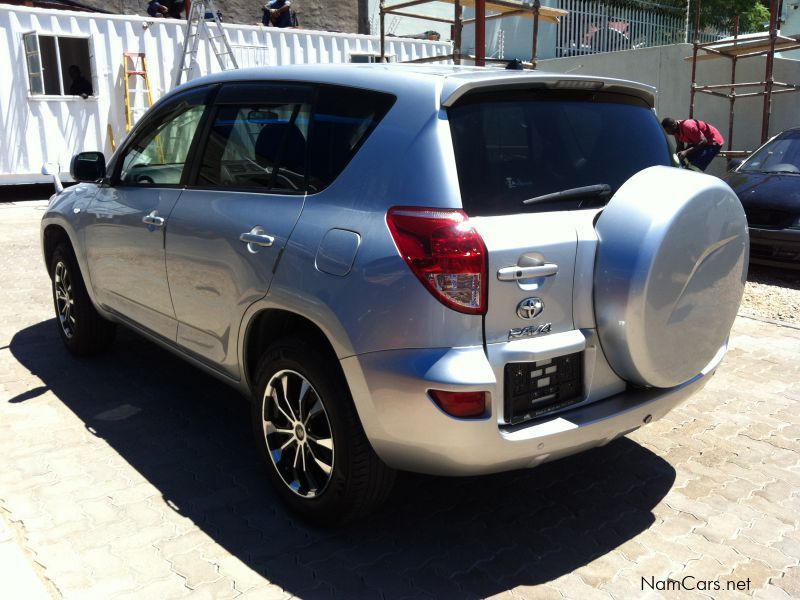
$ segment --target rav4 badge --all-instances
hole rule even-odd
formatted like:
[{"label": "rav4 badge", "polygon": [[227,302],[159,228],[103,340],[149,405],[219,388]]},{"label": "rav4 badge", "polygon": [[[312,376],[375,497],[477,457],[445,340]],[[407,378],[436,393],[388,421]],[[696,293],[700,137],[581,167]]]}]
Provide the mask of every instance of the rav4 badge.
[{"label": "rav4 badge", "polygon": [[513,328],[509,330],[508,337],[508,341],[524,337],[530,337],[542,334],[551,333],[552,323],[546,323],[538,326],[534,325],[521,328]]}]

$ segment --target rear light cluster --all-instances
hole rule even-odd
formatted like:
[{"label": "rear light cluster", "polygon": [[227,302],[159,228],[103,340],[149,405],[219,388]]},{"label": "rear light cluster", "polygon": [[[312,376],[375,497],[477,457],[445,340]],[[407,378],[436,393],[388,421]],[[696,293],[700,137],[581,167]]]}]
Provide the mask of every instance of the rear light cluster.
[{"label": "rear light cluster", "polygon": [[470,314],[482,314],[486,312],[487,285],[486,248],[479,234],[470,226],[467,215],[461,210],[408,207],[394,207],[387,213],[387,224],[397,247],[401,255],[418,278],[440,302],[457,311]]}]

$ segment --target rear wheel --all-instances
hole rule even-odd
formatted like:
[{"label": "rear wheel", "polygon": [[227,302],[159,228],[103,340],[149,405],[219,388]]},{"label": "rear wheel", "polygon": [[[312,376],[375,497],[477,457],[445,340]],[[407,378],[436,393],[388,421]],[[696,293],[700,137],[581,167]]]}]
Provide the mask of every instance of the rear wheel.
[{"label": "rear wheel", "polygon": [[268,474],[277,492],[290,509],[316,524],[331,525],[364,515],[384,502],[394,482],[394,472],[383,464],[374,452],[363,431],[346,384],[332,361],[301,340],[286,340],[271,346],[262,358],[257,374],[256,396],[253,403],[253,423],[256,442],[265,460]]},{"label": "rear wheel", "polygon": [[50,270],[52,281],[52,291],[59,335],[67,348],[71,353],[82,356],[96,354],[106,350],[113,340],[115,333],[115,325],[99,315],[90,299],[72,250],[64,244],[60,244],[53,252],[50,263]]}]

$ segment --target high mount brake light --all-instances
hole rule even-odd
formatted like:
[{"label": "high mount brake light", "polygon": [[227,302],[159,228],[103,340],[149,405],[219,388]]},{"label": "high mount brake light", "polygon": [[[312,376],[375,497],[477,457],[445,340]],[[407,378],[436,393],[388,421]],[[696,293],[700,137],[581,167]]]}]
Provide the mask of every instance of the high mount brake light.
[{"label": "high mount brake light", "polygon": [[552,87],[560,89],[580,90],[583,89],[596,90],[604,87],[604,82],[591,80],[557,80]]},{"label": "high mount brake light", "polygon": [[453,310],[469,314],[486,314],[487,285],[486,248],[479,234],[470,226],[467,215],[462,210],[409,207],[392,207],[387,214],[387,224],[397,247],[401,255],[419,279],[438,300]]}]

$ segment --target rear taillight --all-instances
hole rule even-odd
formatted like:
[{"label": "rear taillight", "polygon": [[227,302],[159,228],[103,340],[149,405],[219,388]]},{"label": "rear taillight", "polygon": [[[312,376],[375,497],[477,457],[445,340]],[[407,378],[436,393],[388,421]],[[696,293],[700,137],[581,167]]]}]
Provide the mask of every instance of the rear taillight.
[{"label": "rear taillight", "polygon": [[387,213],[387,223],[398,250],[413,272],[440,302],[457,311],[472,314],[484,314],[486,310],[486,248],[479,234],[470,226],[467,215],[462,210],[407,207],[394,207]]},{"label": "rear taillight", "polygon": [[486,392],[455,392],[436,390],[430,390],[429,394],[436,404],[446,413],[452,416],[462,418],[471,418],[482,417],[486,414],[487,398]]}]

